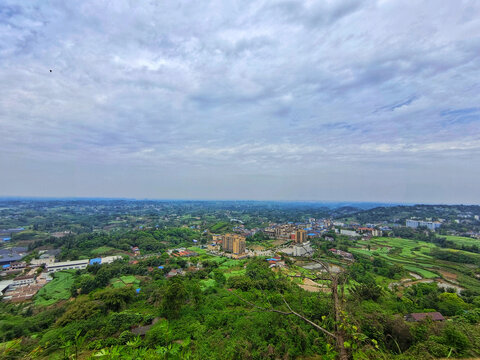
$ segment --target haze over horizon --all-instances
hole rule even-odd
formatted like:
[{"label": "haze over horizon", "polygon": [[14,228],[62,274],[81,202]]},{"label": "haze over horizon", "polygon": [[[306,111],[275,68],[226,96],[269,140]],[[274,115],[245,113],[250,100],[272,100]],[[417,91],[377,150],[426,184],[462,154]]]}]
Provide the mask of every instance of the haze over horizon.
[{"label": "haze over horizon", "polygon": [[46,2],[5,0],[0,3],[0,196],[274,200],[305,200],[354,202],[480,204],[480,1],[430,1],[407,3],[397,0],[361,1],[282,1],[140,2],[118,1]]}]

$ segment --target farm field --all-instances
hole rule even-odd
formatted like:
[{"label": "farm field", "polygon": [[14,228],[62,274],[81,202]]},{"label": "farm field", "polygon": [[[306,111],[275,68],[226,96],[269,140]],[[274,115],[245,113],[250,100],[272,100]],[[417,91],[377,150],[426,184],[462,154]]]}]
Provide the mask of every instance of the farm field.
[{"label": "farm field", "polygon": [[100,255],[106,254],[112,251],[117,250],[113,248],[108,246],[103,246],[98,248],[97,248],[91,251],[91,254],[95,256]]},{"label": "farm field", "polygon": [[204,255],[208,252],[204,249],[202,249],[198,247],[192,246],[193,247],[188,247],[187,249],[197,253],[200,255]]},{"label": "farm field", "polygon": [[53,304],[60,300],[66,300],[70,298],[70,289],[74,282],[75,276],[73,272],[67,271],[62,271],[54,274],[54,279],[48,283],[42,288],[38,292],[35,297],[35,305],[48,306]]},{"label": "farm field", "polygon": [[114,288],[119,288],[124,287],[128,285],[133,284],[134,287],[139,286],[140,282],[135,276],[131,275],[126,275],[128,276],[122,276],[118,278],[111,279],[110,282]]},{"label": "farm field", "polygon": [[[451,274],[456,277],[455,282],[467,288],[476,289],[480,289],[480,282],[476,279],[466,275],[471,270],[468,265],[435,259],[429,253],[438,246],[432,243],[400,238],[390,238],[380,237],[369,240],[363,240],[357,241],[357,247],[350,247],[348,250],[354,254],[368,256],[378,256],[392,264],[397,264],[403,266],[406,270],[419,275],[424,279],[435,279],[439,281],[443,278],[452,281],[448,278],[445,278],[445,274]],[[466,252],[461,250],[443,249],[444,250],[459,252],[467,254],[474,257],[480,257],[480,255]],[[474,239],[455,237],[449,237],[459,240],[469,241]],[[370,250],[367,249],[370,245]]]},{"label": "farm field", "polygon": [[459,245],[471,246],[474,245],[480,246],[480,240],[472,238],[467,237],[453,236],[446,236],[442,235],[441,237],[443,237],[447,239],[449,241],[451,241]]}]

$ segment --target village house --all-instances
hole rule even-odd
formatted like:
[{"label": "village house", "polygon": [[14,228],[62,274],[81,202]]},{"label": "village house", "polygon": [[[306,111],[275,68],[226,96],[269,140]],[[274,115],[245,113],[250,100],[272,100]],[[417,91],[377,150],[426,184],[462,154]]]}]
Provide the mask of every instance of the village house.
[{"label": "village house", "polygon": [[429,318],[434,321],[445,321],[445,319],[441,313],[437,312],[431,312],[427,313],[411,313],[404,316],[405,321],[414,322],[416,322]]}]

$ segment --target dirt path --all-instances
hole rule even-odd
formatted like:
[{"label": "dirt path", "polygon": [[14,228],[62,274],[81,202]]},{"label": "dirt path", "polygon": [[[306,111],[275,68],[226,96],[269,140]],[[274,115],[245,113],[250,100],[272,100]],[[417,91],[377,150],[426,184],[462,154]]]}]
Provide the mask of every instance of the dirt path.
[{"label": "dirt path", "polygon": [[310,279],[303,279],[303,284],[299,284],[299,288],[300,287],[307,291],[312,292],[318,292],[322,291],[323,292],[330,292],[330,289],[327,287],[321,284],[317,283]]}]

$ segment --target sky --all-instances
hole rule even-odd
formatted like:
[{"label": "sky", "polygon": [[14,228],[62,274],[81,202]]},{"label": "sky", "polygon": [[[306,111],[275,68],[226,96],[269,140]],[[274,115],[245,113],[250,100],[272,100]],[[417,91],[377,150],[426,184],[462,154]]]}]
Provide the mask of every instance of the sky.
[{"label": "sky", "polygon": [[442,0],[409,1],[391,0],[365,1],[354,0],[198,1],[100,1],[55,1],[1,0],[0,5],[0,196],[129,197],[133,198],[366,201],[480,204],[480,1]]}]

